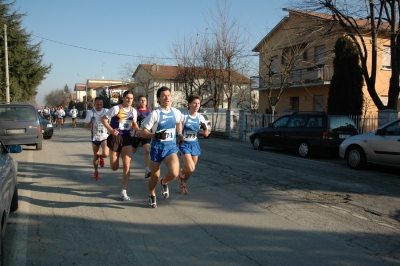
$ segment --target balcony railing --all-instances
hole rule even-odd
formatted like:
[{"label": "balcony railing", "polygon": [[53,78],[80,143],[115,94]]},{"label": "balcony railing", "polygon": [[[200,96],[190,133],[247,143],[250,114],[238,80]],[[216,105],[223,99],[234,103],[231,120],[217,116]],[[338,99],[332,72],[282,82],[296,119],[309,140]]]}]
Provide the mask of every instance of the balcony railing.
[{"label": "balcony railing", "polygon": [[[333,67],[322,66],[322,67],[299,69],[294,70],[289,80],[290,87],[294,87],[306,85],[309,86],[325,84],[329,84],[332,78],[333,74]],[[278,73],[273,75],[271,83],[263,82],[262,78],[257,76],[255,77],[251,77],[252,89],[273,88],[280,87],[282,82],[281,78],[283,77]]]}]

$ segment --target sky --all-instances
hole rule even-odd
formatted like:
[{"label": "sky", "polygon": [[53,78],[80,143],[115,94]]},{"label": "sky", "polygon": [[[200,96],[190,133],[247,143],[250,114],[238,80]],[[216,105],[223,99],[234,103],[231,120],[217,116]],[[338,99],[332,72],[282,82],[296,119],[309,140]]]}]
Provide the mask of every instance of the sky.
[{"label": "sky", "polygon": [[[76,83],[85,83],[87,79],[128,79],[122,75],[123,66],[127,64],[138,65],[144,57],[156,57],[157,64],[172,65],[172,61],[168,59],[172,57],[170,51],[173,44],[181,43],[185,35],[206,34],[211,11],[215,13],[217,4],[224,5],[225,0],[111,0],[16,0],[14,7],[20,13],[25,13],[22,26],[32,35],[32,45],[41,42],[44,64],[52,64],[51,71],[37,88],[36,102],[40,105],[44,105],[44,96],[54,90],[63,89],[66,84],[72,91]],[[257,44],[283,17],[289,14],[281,9],[287,7],[287,1],[275,0],[227,0],[226,3],[229,7],[229,18],[238,20],[240,25],[249,33],[249,54]]]}]

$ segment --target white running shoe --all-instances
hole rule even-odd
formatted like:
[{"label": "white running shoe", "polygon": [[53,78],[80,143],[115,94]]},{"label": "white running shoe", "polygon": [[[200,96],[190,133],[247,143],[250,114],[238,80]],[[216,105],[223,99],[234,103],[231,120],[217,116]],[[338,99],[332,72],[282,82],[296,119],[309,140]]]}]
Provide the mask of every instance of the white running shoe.
[{"label": "white running shoe", "polygon": [[163,184],[163,179],[160,180],[161,188],[161,193],[164,198],[168,198],[169,196],[169,191],[168,186],[167,184]]}]

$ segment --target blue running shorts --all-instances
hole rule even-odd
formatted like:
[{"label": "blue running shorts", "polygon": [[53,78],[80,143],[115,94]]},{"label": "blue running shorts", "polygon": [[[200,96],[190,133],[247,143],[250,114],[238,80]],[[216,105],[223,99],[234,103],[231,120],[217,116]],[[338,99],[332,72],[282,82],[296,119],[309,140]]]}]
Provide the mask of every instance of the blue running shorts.
[{"label": "blue running shorts", "polygon": [[192,142],[194,143],[187,142],[183,142],[185,143],[179,146],[179,150],[180,150],[182,154],[190,154],[193,156],[199,156],[201,155],[201,151],[200,147],[199,142]]},{"label": "blue running shorts", "polygon": [[178,152],[178,148],[175,146],[170,147],[172,148],[164,149],[160,149],[154,148],[152,147],[150,151],[150,157],[153,162],[157,162],[159,163],[163,161],[165,157],[166,157],[171,154],[173,154]]}]

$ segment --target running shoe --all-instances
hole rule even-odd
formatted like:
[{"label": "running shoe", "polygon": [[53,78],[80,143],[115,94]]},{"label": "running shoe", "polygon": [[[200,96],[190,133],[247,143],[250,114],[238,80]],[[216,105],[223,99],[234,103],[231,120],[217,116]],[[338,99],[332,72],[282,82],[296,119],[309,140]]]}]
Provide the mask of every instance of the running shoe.
[{"label": "running shoe", "polygon": [[164,198],[168,198],[169,196],[169,191],[168,186],[167,184],[163,184],[163,179],[160,180],[161,188],[161,193]]},{"label": "running shoe", "polygon": [[184,178],[183,178],[180,176],[178,176],[178,188],[181,189],[184,184]]},{"label": "running shoe", "polygon": [[94,172],[94,178],[93,176],[94,180],[99,180],[99,176],[98,172]]},{"label": "running shoe", "polygon": [[145,178],[149,178],[151,176],[151,172],[147,170],[146,171],[144,177]]},{"label": "running shoe", "polygon": [[120,196],[123,201],[130,201],[130,197],[128,197],[126,193],[122,193],[121,191]]},{"label": "running shoe", "polygon": [[105,163],[103,157],[100,155],[99,161],[100,167],[104,167]]},{"label": "running shoe", "polygon": [[181,194],[186,195],[188,194],[188,191],[184,182],[183,184],[180,188],[181,192]]},{"label": "running shoe", "polygon": [[148,198],[149,203],[149,207],[152,208],[157,208],[156,197],[157,196],[149,196],[149,200]]}]

